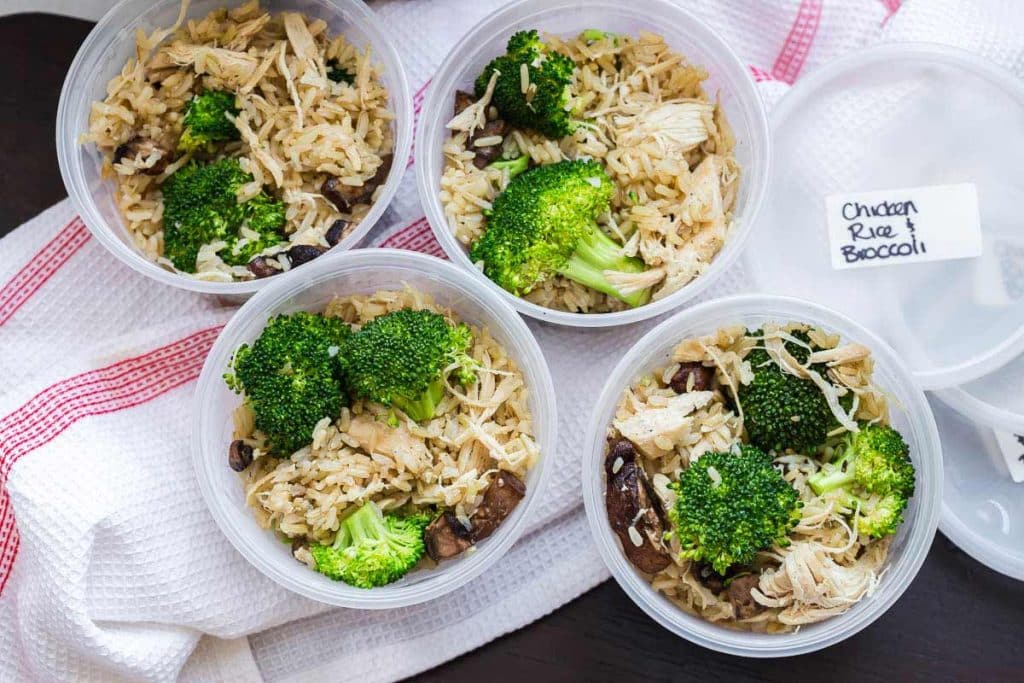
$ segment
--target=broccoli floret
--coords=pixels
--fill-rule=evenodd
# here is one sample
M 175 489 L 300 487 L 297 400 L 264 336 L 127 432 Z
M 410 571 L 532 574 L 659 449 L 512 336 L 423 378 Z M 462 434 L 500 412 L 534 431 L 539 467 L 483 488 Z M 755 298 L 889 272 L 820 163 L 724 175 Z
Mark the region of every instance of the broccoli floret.
M 889 426 L 879 425 L 861 425 L 858 432 L 848 434 L 844 441 L 842 454 L 836 461 L 824 465 L 820 471 L 808 479 L 810 486 L 819 495 L 838 490 L 843 491 L 836 496 L 840 505 L 852 514 L 859 506 L 858 532 L 877 538 L 895 533 L 903 520 L 902 514 L 915 490 L 915 469 L 909 457 L 909 448 L 898 431 Z
M 501 170 L 507 170 L 509 174 L 509 179 L 514 178 L 527 170 L 529 166 L 530 158 L 526 154 L 513 159 L 502 159 L 489 164 L 489 168 Z
M 618 34 L 597 29 L 586 29 L 579 35 L 582 39 L 588 42 L 594 42 L 605 39 L 611 39 L 616 46 L 618 45 Z
M 337 60 L 331 59 L 326 62 L 327 72 L 327 77 L 334 82 L 343 83 L 350 85 L 354 84 L 355 80 L 355 75 L 343 68 Z
M 525 172 L 510 182 L 505 191 L 494 199 L 484 234 L 472 245 L 470 253 L 473 262 L 483 262 L 484 272 L 489 278 L 513 294 L 522 295 L 557 273 L 635 306 L 645 304 L 650 296 L 647 288 L 624 294 L 606 278 L 607 271 L 617 271 L 624 275 L 643 272 L 647 268 L 642 260 L 622 255 L 622 247 L 604 233 L 594 219 L 608 209 L 614 188 L 599 162 L 578 160 L 545 165 Z
M 680 475 L 679 481 L 669 485 L 678 498 L 669 515 L 682 550 L 681 557 L 710 564 L 717 573 L 724 574 L 731 566 L 751 563 L 758 552 L 776 545 L 789 545 L 788 534 L 800 518 L 801 503 L 796 490 L 788 484 L 773 464 L 769 456 L 757 448 L 743 445 L 730 452 L 710 452 L 703 455 Z
M 475 81 L 475 93 L 478 99 L 484 95 L 494 72 L 499 73 L 491 101 L 505 119 L 515 126 L 533 129 L 551 138 L 560 138 L 571 134 L 579 125 L 569 108 L 575 63 L 568 57 L 549 49 L 540 39 L 536 29 L 513 34 L 507 44 L 507 52 L 491 61 Z M 521 70 L 523 64 L 527 65 L 532 96 L 523 93 Z
M 186 108 L 183 121 L 184 129 L 179 139 L 178 148 L 184 152 L 201 150 L 213 151 L 215 142 L 237 140 L 241 137 L 234 123 L 225 115 L 238 116 L 239 110 L 235 105 L 235 95 L 229 92 L 212 90 L 202 92 L 191 99 Z
M 762 347 L 756 347 L 746 357 L 754 374 L 752 382 L 739 386 L 738 393 L 744 416 L 744 422 L 749 442 L 766 451 L 782 451 L 788 449 L 801 453 L 809 453 L 825 443 L 828 433 L 836 422 L 823 393 L 811 380 L 800 378 L 782 370 Z M 798 344 L 786 341 L 785 348 L 801 363 L 806 363 L 809 353 L 808 349 Z M 797 331 L 791 335 L 809 344 L 809 339 L 805 333 Z
M 351 328 L 341 319 L 305 312 L 297 312 L 272 318 L 252 345 L 242 345 L 235 352 L 229 372 L 225 374 L 225 380 L 234 391 L 243 392 L 255 416 L 255 427 L 265 434 L 271 453 L 279 457 L 286 457 L 311 442 L 315 425 L 325 417 L 337 417 L 345 401 L 341 370 L 336 358 L 351 334 Z
M 403 309 L 374 318 L 351 337 L 340 360 L 352 398 L 360 398 L 400 409 L 416 422 L 431 419 L 444 395 L 445 373 L 450 367 L 460 383 L 467 385 L 475 381 L 477 364 L 468 354 L 472 341 L 472 333 L 467 325 L 451 325 L 442 315 L 426 310 Z
M 262 191 L 246 202 L 239 203 L 236 198 L 237 189 L 254 178 L 242 170 L 237 159 L 229 158 L 209 164 L 189 163 L 171 175 L 162 186 L 164 201 L 164 255 L 181 271 L 196 272 L 196 260 L 200 247 L 220 239 L 226 244 L 218 253 L 228 265 L 244 265 L 264 249 L 284 242 L 285 209 L 283 203 Z
M 368 502 L 342 521 L 335 540 L 331 545 L 311 544 L 309 549 L 319 572 L 334 580 L 339 580 L 358 588 L 371 588 L 386 585 L 399 579 L 415 566 L 425 552 L 423 536 L 424 530 L 431 520 L 429 515 L 400 516 L 393 514 L 383 514 L 376 504 Z

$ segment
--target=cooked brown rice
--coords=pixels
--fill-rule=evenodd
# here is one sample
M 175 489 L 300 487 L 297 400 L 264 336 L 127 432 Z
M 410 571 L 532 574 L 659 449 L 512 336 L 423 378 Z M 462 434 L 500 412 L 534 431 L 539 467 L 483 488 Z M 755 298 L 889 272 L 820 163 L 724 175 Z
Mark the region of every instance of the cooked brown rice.
M 108 84 L 106 99 L 93 105 L 88 133 L 82 139 L 95 143 L 104 156 L 104 174 L 116 182 L 117 204 L 135 245 L 148 257 L 171 271 L 176 269 L 163 255 L 163 200 L 160 187 L 166 178 L 192 158 L 192 152 L 171 160 L 182 130 L 183 111 L 191 97 L 206 89 L 234 92 L 240 112 L 235 122 L 242 139 L 222 144 L 217 155 L 235 157 L 255 179 L 238 194 L 242 202 L 265 188 L 285 203 L 288 244 L 267 249 L 261 254 L 274 259 L 283 271 L 291 266 L 282 251 L 293 245 L 330 246 L 324 236 L 337 219 L 349 220 L 348 235 L 369 210 L 373 201 L 356 204 L 344 214 L 320 193 L 321 184 L 331 175 L 347 186 L 362 187 L 371 181 L 394 147 L 388 98 L 369 50 L 360 51 L 341 36 L 329 37 L 326 21 L 291 13 L 271 14 L 261 9 L 257 0 L 250 0 L 237 8 L 215 10 L 202 19 L 183 21 L 189 3 L 185 1 L 174 26 L 136 35 L 136 54 Z M 254 277 L 245 266 L 229 266 L 209 247 L 199 251 L 196 274 L 180 273 L 203 280 L 228 281 Z M 116 148 L 138 136 L 154 144 L 132 156 L 113 163 Z M 326 63 L 332 60 L 355 77 L 352 85 L 334 82 L 326 77 Z M 146 175 L 145 169 L 171 161 L 159 175 Z
M 821 468 L 817 457 L 786 451 L 773 459 L 803 501 L 802 518 L 790 534 L 791 545 L 762 552 L 754 564 L 761 577 L 751 596 L 765 609 L 753 617 L 739 620 L 732 603 L 703 584 L 696 574 L 698 563 L 681 558 L 678 539 L 673 537 L 669 545 L 670 564 L 651 578 L 651 585 L 687 612 L 735 629 L 765 632 L 784 632 L 837 615 L 873 592 L 882 576 L 891 537 L 878 540 L 854 533 L 831 494 L 816 495 L 806 480 Z M 693 394 L 677 394 L 668 384 L 683 362 L 699 362 L 714 369 L 714 396 L 675 425 L 671 434 L 656 435 L 637 449 L 637 457 L 666 509 L 673 507 L 674 494 L 667 486 L 704 453 L 729 450 L 733 444 L 745 442 L 741 404 L 735 413 L 726 403 L 725 395 L 754 376 L 745 356 L 757 345 L 769 346 L 782 340 L 781 334 L 798 330 L 806 331 L 814 344 L 824 350 L 821 362 L 829 362 L 829 380 L 852 391 L 857 398 L 852 418 L 859 421 L 889 423 L 886 395 L 872 383 L 873 361 L 867 348 L 853 343 L 841 346 L 839 336 L 800 324 L 765 324 L 763 340 L 748 336 L 743 326 L 728 327 L 708 336 L 683 340 L 673 351 L 673 363 L 643 376 L 624 392 L 608 435 L 612 439 L 628 436 L 629 420 L 650 410 L 660 408 Z
M 653 299 L 665 298 L 705 272 L 729 235 L 741 170 L 733 156 L 734 138 L 718 103 L 710 101 L 701 84 L 708 74 L 669 48 L 661 36 L 643 32 L 637 38 L 621 35 L 589 42 L 581 37 L 566 40 L 550 35 L 543 37 L 549 46 L 576 61 L 574 105 L 590 124 L 558 141 L 532 131 L 513 129 L 502 141 L 505 158 L 528 154 L 534 164 L 551 164 L 562 160 L 590 157 L 603 162 L 616 187 L 611 211 L 599 221 L 608 234 L 624 245 L 624 254 L 640 257 L 649 267 L 644 285 L 653 287 Z M 449 226 L 458 240 L 468 248 L 485 229 L 484 211 L 509 182 L 507 171 L 475 167 L 468 125 L 452 122 L 453 135 L 443 148 L 446 161 L 439 194 Z M 524 298 L 542 306 L 574 312 L 607 312 L 627 307 L 618 300 L 558 275 L 536 286 Z M 497 118 L 497 111 L 489 106 L 488 117 Z
M 261 433 L 254 431 L 253 414 L 245 402 L 234 412 L 235 436 L 253 447 L 254 461 L 242 474 L 247 502 L 262 527 L 273 529 L 289 538 L 330 542 L 349 508 L 373 500 L 383 509 L 439 505 L 450 509 L 466 524 L 499 468 L 524 479 L 539 456 L 528 404 L 528 392 L 521 370 L 486 329 L 472 328 L 474 337 L 471 355 L 479 364 L 477 382 L 467 388 L 447 386 L 436 418 L 421 425 L 405 417 L 397 428 L 387 425 L 388 408 L 365 401 L 355 401 L 336 419 L 324 418 L 315 428 L 312 443 L 285 459 L 268 456 Z M 456 322 L 453 312 L 438 307 L 428 295 L 410 289 L 336 298 L 327 307 L 324 314 L 341 318 L 357 328 L 382 314 L 406 308 L 433 310 Z

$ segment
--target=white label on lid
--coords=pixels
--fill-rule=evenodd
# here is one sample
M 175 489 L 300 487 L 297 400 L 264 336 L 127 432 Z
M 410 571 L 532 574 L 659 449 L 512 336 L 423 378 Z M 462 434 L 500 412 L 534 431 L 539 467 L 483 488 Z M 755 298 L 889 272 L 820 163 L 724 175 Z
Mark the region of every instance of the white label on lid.
M 997 442 L 1003 455 L 1012 478 L 1016 482 L 1024 482 L 1024 436 L 1015 434 L 1008 432 L 997 431 L 996 436 Z
M 977 257 L 983 252 L 976 188 L 972 183 L 831 195 L 826 198 L 827 219 L 832 268 L 845 269 Z

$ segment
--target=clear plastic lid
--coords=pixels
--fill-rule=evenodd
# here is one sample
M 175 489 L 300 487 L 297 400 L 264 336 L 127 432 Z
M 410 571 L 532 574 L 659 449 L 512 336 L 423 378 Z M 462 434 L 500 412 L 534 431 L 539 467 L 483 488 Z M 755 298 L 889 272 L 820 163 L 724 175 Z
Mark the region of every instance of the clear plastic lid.
M 1024 487 L 1011 478 L 995 432 L 989 427 L 973 422 L 933 397 L 930 401 L 936 419 L 942 444 L 944 467 L 944 483 L 942 513 L 939 526 L 942 532 L 973 558 L 994 570 L 1020 580 L 1024 580 Z
M 963 414 L 994 429 L 999 429 L 1024 434 L 1024 355 L 1020 355 L 1008 364 L 991 373 L 969 383 L 940 392 L 942 399 Z
M 1019 218 L 1024 192 L 1019 181 L 1019 160 L 1024 157 L 1024 82 L 985 60 L 954 48 L 927 44 L 902 44 L 871 49 L 832 63 L 801 80 L 777 105 L 771 120 L 776 158 L 763 220 L 753 231 L 745 253 L 748 269 L 761 290 L 808 298 L 841 311 L 881 334 L 896 349 L 925 389 L 940 389 L 970 382 L 997 369 L 1024 351 L 1024 229 Z M 965 248 L 957 257 L 923 261 L 896 257 L 865 267 L 835 269 L 832 260 L 842 245 L 830 220 L 840 224 L 838 235 L 846 234 L 833 204 L 826 207 L 826 197 L 889 190 L 897 200 L 906 196 L 905 189 L 959 185 L 973 186 L 981 229 L 974 257 Z M 937 224 L 947 235 L 978 234 L 967 219 L 949 222 L 949 215 L 970 204 L 940 193 L 938 219 L 930 218 L 929 231 Z M 900 231 L 906 218 L 897 209 L 890 220 L 874 216 L 864 221 L 869 225 L 891 223 Z M 933 233 L 929 245 L 939 246 Z

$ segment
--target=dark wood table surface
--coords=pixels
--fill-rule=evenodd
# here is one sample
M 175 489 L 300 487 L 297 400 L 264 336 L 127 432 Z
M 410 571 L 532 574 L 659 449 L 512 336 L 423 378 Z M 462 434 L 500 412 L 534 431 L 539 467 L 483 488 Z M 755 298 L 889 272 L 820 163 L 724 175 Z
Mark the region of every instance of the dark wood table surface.
M 815 680 L 840 681 L 905 680 L 1024 681 L 1024 584 L 992 571 L 972 560 L 941 535 L 937 535 L 923 569 L 899 602 L 869 628 L 841 644 L 819 653 L 783 660 L 751 660 L 710 652 L 677 638 L 646 617 L 611 580 L 535 623 L 418 677 L 422 681 L 479 681 L 634 680 Z M 64 74 L 92 23 L 32 13 L 0 19 L 0 231 L 1 236 L 67 195 L 59 175 L 54 145 L 55 112 Z

